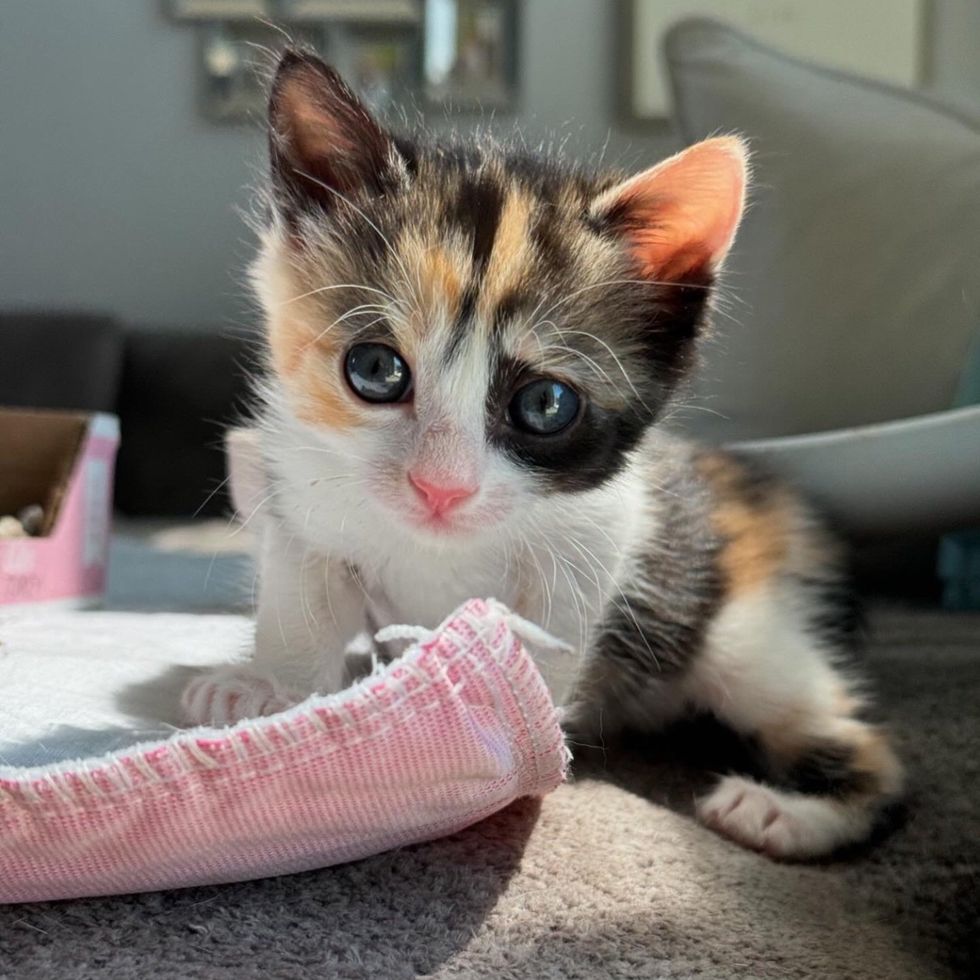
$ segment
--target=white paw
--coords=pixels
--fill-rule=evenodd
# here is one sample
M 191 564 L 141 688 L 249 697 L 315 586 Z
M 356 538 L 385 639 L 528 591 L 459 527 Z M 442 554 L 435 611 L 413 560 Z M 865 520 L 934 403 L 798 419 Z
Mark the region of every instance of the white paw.
M 296 703 L 300 698 L 279 685 L 272 677 L 244 668 L 221 668 L 200 675 L 188 683 L 181 696 L 182 715 L 188 724 L 221 727 L 233 724 L 243 719 L 270 715 L 286 709 Z
M 742 777 L 729 776 L 722 779 L 716 788 L 698 802 L 697 816 L 707 826 L 742 845 L 780 859 L 805 859 L 824 855 L 844 845 L 864 839 L 871 830 L 872 814 L 862 807 L 827 798 L 786 792 L 768 787 Z

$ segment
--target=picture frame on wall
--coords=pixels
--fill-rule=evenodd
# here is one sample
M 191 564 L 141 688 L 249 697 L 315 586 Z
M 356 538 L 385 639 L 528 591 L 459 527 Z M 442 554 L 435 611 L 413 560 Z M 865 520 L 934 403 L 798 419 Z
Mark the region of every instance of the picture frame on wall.
M 289 24 L 290 35 L 297 44 L 318 53 L 333 65 L 374 112 L 385 115 L 417 91 L 419 71 L 418 32 L 392 27 L 386 28 L 339 24 L 324 28 L 317 23 Z M 223 21 L 207 25 L 201 32 L 202 107 L 204 116 L 216 123 L 259 123 L 265 115 L 269 74 L 273 66 L 274 53 L 282 44 L 282 34 L 277 26 L 257 21 Z
M 423 0 L 277 0 L 278 15 L 289 21 L 315 20 L 321 22 L 327 21 L 363 24 L 376 24 L 393 25 L 418 24 L 422 18 Z
M 324 46 L 321 50 L 326 58 L 340 73 L 373 113 L 384 116 L 402 108 L 417 95 L 420 69 L 420 53 L 419 34 L 408 25 L 393 22 L 382 27 L 360 23 L 331 26 L 325 33 Z
M 274 4 L 267 0 L 168 0 L 168 11 L 175 20 L 193 20 L 216 21 L 228 19 L 246 19 L 267 18 L 271 16 Z
M 174 17 L 191 23 L 199 36 L 203 115 L 215 122 L 252 122 L 263 115 L 270 56 L 287 41 L 313 49 L 331 62 L 374 111 L 383 115 L 418 98 L 451 111 L 512 108 L 517 97 L 520 0 L 168 0 L 167 8 Z
M 264 118 L 266 110 L 268 77 L 271 66 L 270 52 L 276 50 L 283 40 L 280 31 L 273 25 L 255 20 L 232 20 L 209 24 L 200 31 L 201 100 L 203 115 L 214 122 L 229 123 L 244 122 L 257 123 Z M 303 27 L 292 32 L 297 43 L 322 52 L 324 45 L 322 33 L 310 27 Z
M 417 24 L 421 22 L 424 0 L 166 0 L 167 7 L 173 19 L 207 21 L 238 20 L 258 18 L 289 21 L 344 22 L 378 24 Z
M 457 108 L 510 108 L 516 100 L 518 76 L 519 4 L 516 0 L 426 0 L 423 27 L 423 90 L 427 101 Z

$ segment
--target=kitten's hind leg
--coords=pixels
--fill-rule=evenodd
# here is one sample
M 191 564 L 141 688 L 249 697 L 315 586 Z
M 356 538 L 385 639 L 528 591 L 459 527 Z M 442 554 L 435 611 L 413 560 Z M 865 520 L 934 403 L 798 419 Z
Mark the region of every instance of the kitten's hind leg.
M 688 698 L 758 744 L 772 781 L 767 784 L 739 776 L 726 776 L 698 805 L 698 815 L 706 825 L 742 844 L 782 859 L 807 859 L 868 838 L 884 806 L 900 795 L 902 770 L 882 731 L 859 717 L 866 703 L 853 679 L 835 666 L 832 646 L 807 627 L 807 620 L 794 605 L 792 595 L 781 595 L 776 588 L 764 588 L 728 601 L 710 628 L 705 647 L 684 681 Z

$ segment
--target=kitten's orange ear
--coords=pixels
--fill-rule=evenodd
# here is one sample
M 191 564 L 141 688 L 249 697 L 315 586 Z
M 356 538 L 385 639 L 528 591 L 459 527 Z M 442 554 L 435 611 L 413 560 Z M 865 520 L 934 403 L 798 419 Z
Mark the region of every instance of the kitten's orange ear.
M 705 140 L 604 192 L 595 202 L 593 212 L 603 223 L 624 235 L 644 275 L 654 279 L 676 282 L 705 273 L 712 274 L 719 269 L 733 241 L 743 210 L 748 173 L 748 155 L 745 143 L 737 137 L 721 137 Z
M 381 192 L 392 177 L 398 157 L 391 139 L 335 71 L 313 55 L 289 50 L 282 56 L 270 92 L 268 115 L 270 156 L 274 183 L 281 197 L 292 203 L 314 202 L 329 210 L 335 207 L 342 197 L 361 190 Z

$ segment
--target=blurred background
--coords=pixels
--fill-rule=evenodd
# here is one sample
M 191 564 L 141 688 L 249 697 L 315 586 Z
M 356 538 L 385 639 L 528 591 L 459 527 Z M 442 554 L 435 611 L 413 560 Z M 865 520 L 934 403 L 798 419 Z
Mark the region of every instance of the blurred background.
M 0 405 L 109 411 L 121 418 L 122 440 L 116 475 L 116 507 L 127 516 L 184 518 L 226 513 L 221 428 L 244 410 L 257 321 L 242 278 L 254 245 L 243 219 L 264 169 L 263 70 L 288 37 L 317 47 L 392 125 L 423 125 L 440 132 L 482 129 L 563 145 L 568 156 L 635 170 L 719 130 L 744 132 L 755 150 L 756 192 L 725 283 L 718 327 L 676 425 L 702 438 L 758 452 L 817 497 L 855 538 L 869 589 L 953 605 L 980 603 L 980 413 L 980 29 L 978 0 L 480 0 L 33 0 L 0 4 Z

